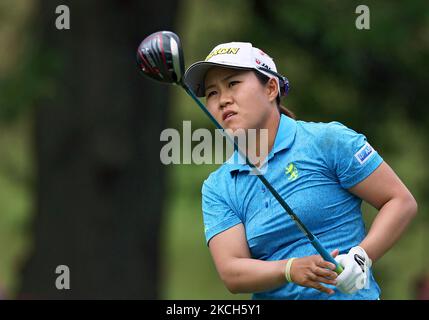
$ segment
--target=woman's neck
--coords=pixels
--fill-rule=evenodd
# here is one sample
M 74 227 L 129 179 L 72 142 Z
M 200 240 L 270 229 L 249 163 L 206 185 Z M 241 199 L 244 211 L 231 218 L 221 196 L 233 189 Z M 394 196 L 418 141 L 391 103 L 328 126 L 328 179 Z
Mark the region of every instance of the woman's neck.
M 275 140 L 280 122 L 280 112 L 272 112 L 268 118 L 266 124 L 260 127 L 262 128 L 256 130 L 256 134 L 252 137 L 248 134 L 247 151 L 247 155 L 250 161 L 258 167 L 263 163 L 274 146 Z

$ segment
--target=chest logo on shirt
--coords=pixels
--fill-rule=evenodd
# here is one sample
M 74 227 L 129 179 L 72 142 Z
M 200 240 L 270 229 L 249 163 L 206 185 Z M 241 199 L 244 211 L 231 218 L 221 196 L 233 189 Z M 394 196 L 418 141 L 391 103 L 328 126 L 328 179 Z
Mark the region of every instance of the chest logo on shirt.
M 295 164 L 292 162 L 286 166 L 285 171 L 286 176 L 288 176 L 288 180 L 290 181 L 294 181 L 295 180 L 299 177 L 299 173 L 297 168 Z

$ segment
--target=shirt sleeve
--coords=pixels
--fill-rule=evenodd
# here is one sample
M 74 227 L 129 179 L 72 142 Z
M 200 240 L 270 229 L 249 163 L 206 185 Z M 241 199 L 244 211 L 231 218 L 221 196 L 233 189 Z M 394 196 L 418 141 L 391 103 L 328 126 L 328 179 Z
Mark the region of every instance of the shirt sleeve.
M 222 195 L 220 190 L 222 189 L 220 185 L 215 183 L 210 179 L 205 180 L 202 187 L 202 207 L 206 241 L 207 246 L 212 237 L 242 222 Z M 227 190 L 223 191 L 227 193 Z
M 332 145 L 333 147 L 330 151 L 330 163 L 342 187 L 347 189 L 352 187 L 367 178 L 383 161 L 382 157 L 378 153 L 369 143 L 365 135 L 360 134 L 338 122 L 332 122 L 327 138 L 335 141 Z

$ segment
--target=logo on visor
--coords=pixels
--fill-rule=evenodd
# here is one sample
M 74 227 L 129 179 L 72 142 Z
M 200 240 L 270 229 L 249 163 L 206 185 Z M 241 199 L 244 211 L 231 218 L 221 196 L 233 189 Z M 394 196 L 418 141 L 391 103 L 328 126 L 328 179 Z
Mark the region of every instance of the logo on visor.
M 241 48 L 235 48 L 229 47 L 231 48 L 222 48 L 215 50 L 214 50 L 206 57 L 205 62 L 214 56 L 222 54 L 237 54 L 240 49 Z

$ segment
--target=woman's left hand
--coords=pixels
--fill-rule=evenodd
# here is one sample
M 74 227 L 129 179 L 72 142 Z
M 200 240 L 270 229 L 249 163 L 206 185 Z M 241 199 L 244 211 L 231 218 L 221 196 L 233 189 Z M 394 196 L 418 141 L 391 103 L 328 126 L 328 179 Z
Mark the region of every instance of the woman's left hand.
M 371 260 L 368 256 L 363 248 L 356 246 L 351 249 L 348 254 L 343 254 L 336 257 L 335 260 L 343 266 L 344 271 L 338 275 L 337 280 L 337 287 L 340 291 L 344 293 L 351 294 L 363 288 L 369 284 L 368 280 L 369 276 L 369 270 L 372 264 Z

